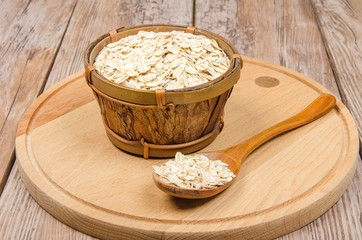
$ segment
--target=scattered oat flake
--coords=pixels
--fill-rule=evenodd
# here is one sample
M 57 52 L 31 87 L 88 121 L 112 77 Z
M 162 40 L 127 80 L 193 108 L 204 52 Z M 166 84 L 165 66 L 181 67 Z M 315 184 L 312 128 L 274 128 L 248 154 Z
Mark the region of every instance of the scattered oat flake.
M 225 184 L 231 181 L 236 176 L 228 168 L 227 164 L 219 160 L 212 160 L 208 159 L 205 155 L 198 154 L 192 155 L 184 155 L 178 151 L 175 156 L 175 160 L 171 160 L 165 163 L 165 165 L 159 166 L 153 166 L 155 173 L 161 177 L 164 182 L 174 184 L 179 187 L 183 188 L 192 189 L 203 189 L 214 188 Z
M 147 90 L 154 90 L 162 88 L 168 89 L 172 89 L 192 87 L 213 80 L 226 72 L 230 64 L 230 60 L 214 39 L 210 39 L 202 35 L 196 35 L 179 31 L 165 32 L 161 32 L 139 31 L 136 35 L 132 35 L 121 39 L 114 43 L 110 43 L 100 51 L 94 62 L 94 66 L 102 75 L 108 79 L 124 86 Z M 158 81 L 150 81 L 156 79 Z

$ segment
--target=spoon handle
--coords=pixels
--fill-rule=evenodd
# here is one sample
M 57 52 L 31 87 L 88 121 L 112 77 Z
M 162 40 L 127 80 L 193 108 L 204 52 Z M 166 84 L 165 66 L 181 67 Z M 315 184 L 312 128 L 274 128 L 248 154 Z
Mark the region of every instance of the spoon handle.
M 245 160 L 248 155 L 258 147 L 273 138 L 281 134 L 306 124 L 311 122 L 323 116 L 333 109 L 336 104 L 336 100 L 334 96 L 330 94 L 322 94 L 302 111 L 295 115 L 265 130 L 243 142 L 239 144 L 228 149 L 221 151 L 235 159 L 240 164 Z

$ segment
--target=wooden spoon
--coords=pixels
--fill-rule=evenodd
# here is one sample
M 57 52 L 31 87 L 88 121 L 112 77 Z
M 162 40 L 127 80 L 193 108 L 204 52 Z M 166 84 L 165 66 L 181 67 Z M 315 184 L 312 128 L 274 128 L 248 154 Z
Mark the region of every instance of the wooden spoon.
M 306 124 L 311 122 L 323 116 L 333 109 L 336 103 L 335 97 L 329 94 L 322 94 L 302 111 L 292 117 L 277 124 L 267 129 L 239 144 L 230 148 L 214 152 L 203 154 L 212 160 L 220 160 L 228 164 L 228 168 L 237 176 L 242 162 L 246 159 L 248 155 L 261 145 L 273 138 L 281 134 Z M 235 178 L 230 182 L 218 187 L 214 188 L 197 190 L 193 189 L 180 188 L 175 185 L 163 182 L 161 177 L 155 173 L 153 173 L 153 179 L 158 188 L 167 193 L 176 197 L 191 199 L 198 199 L 211 197 L 221 192 L 230 186 L 235 180 Z

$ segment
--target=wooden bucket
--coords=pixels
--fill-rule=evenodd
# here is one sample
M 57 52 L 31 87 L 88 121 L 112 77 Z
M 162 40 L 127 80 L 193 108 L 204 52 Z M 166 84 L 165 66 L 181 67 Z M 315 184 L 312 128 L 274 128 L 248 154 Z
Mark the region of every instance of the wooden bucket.
M 158 25 L 142 25 L 133 27 L 114 30 L 102 36 L 90 44 L 85 51 L 84 60 L 86 72 L 85 76 L 88 84 L 92 89 L 99 104 L 103 121 L 108 137 L 113 144 L 122 150 L 139 155 L 146 157 L 172 157 L 179 151 L 185 154 L 199 150 L 212 142 L 222 129 L 223 124 L 222 119 L 224 107 L 234 85 L 238 81 L 242 64 L 242 59 L 233 45 L 227 40 L 216 34 L 190 26 Z M 215 39 L 231 60 L 231 64 L 227 72 L 215 80 L 193 87 L 171 90 L 162 89 L 154 91 L 140 90 L 119 85 L 103 77 L 92 65 L 96 57 L 102 48 L 108 44 L 130 35 L 134 35 L 141 31 L 167 32 L 175 30 L 189 32 L 195 34 L 201 34 L 211 39 Z

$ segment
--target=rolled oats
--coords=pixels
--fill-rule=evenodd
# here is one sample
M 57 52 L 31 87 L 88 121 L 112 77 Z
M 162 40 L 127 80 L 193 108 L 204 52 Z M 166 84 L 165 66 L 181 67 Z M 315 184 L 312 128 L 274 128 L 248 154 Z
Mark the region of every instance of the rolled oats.
M 154 172 L 162 178 L 164 182 L 174 184 L 179 187 L 183 188 L 192 189 L 204 189 L 217 187 L 225 184 L 231 181 L 236 176 L 228 168 L 227 164 L 219 160 L 212 160 L 208 159 L 205 155 L 198 154 L 192 155 L 183 155 L 182 153 L 178 152 L 175 157 L 175 160 L 171 160 L 167 162 L 162 166 L 153 166 Z
M 202 35 L 196 35 L 179 31 L 165 32 L 155 32 L 141 31 L 136 35 L 132 35 L 121 39 L 114 43 L 110 43 L 100 51 L 94 62 L 94 67 L 103 75 L 108 79 L 116 83 L 129 87 L 147 90 L 154 90 L 162 88 L 169 89 L 186 88 L 202 84 L 212 80 L 220 76 L 228 70 L 230 64 L 230 60 L 214 39 L 210 39 Z

